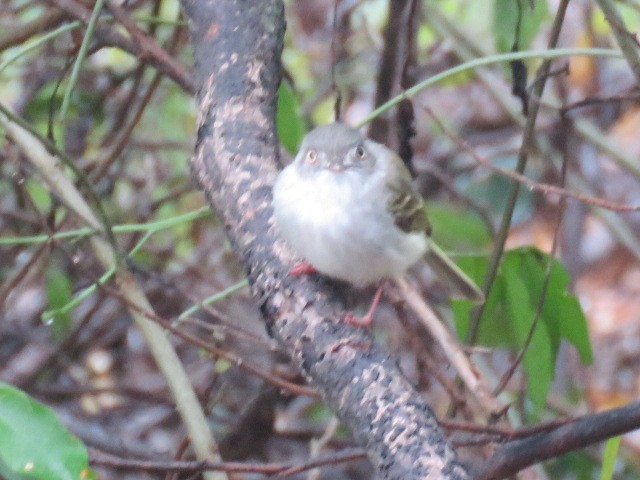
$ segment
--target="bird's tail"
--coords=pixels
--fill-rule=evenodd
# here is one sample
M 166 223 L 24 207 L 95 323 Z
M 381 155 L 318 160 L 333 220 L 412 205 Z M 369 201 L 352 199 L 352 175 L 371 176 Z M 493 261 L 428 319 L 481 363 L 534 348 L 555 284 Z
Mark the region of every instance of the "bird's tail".
M 484 294 L 471 278 L 467 275 L 429 238 L 429 246 L 425 258 L 430 267 L 438 277 L 442 281 L 458 295 L 463 298 L 471 300 L 477 303 L 483 303 L 485 299 Z

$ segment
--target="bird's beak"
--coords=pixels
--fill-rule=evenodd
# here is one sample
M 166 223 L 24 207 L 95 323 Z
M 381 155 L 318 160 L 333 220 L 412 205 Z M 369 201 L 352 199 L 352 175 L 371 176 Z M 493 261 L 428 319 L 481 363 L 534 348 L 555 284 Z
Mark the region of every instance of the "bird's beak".
M 340 160 L 333 158 L 329 155 L 323 155 L 322 160 L 322 167 L 326 169 L 331 171 L 340 172 L 344 170 L 344 166 Z
M 342 159 L 340 158 L 330 158 L 332 159 L 327 158 L 327 162 L 326 167 L 331 170 L 337 172 L 341 172 L 345 170 L 345 166 Z

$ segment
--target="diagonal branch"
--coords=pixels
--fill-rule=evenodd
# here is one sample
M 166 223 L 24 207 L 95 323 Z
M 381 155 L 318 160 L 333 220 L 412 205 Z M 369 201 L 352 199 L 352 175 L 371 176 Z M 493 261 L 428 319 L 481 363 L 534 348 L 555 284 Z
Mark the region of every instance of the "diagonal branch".
M 366 451 L 382 479 L 469 479 L 457 460 L 454 450 L 446 440 L 429 405 L 411 387 L 392 360 L 375 346 L 367 332 L 341 323 L 342 306 L 336 302 L 330 285 L 307 278 L 292 278 L 287 275 L 294 258 L 272 225 L 271 191 L 279 158 L 275 122 L 276 95 L 281 73 L 280 57 L 284 32 L 284 14 L 281 0 L 217 1 L 183 0 L 182 5 L 188 19 L 196 61 L 199 111 L 197 145 L 191 164 L 192 170 L 223 221 L 234 249 L 247 270 L 253 294 L 259 302 L 269 331 L 290 354 L 293 361 L 319 390 L 327 402 Z
M 556 427 L 553 431 L 544 431 L 528 437 L 511 441 L 497 448 L 493 456 L 485 461 L 477 462 L 472 466 L 473 478 L 480 480 L 493 480 L 508 477 L 526 467 L 550 458 L 554 458 L 567 453 L 633 430 L 640 427 L 640 402 L 634 402 L 626 406 L 599 413 L 586 415 Z

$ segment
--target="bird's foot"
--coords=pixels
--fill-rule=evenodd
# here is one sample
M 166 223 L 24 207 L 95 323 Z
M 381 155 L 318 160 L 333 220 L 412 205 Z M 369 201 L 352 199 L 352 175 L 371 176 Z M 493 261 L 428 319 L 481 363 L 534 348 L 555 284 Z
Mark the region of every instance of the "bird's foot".
M 370 350 L 373 346 L 373 342 L 369 341 L 358 341 L 351 339 L 341 339 L 330 346 L 329 350 L 331 353 L 335 353 L 345 347 L 350 347 L 357 350 L 364 351 Z
M 292 276 L 297 276 L 308 275 L 317 273 L 317 270 L 310 263 L 306 262 L 297 262 L 291 269 L 289 273 Z
M 352 313 L 353 312 L 348 312 L 343 315 L 342 320 L 349 324 L 353 326 L 360 327 L 366 327 L 370 326 L 373 320 L 374 315 L 378 305 L 381 299 L 382 294 L 384 290 L 384 285 L 385 284 L 381 283 L 376 292 L 369 309 L 367 313 L 363 317 L 359 317 Z
M 362 317 L 360 317 L 351 312 L 347 312 L 342 316 L 341 320 L 350 325 L 357 327 L 367 327 L 371 325 L 373 318 L 373 316 L 368 314 Z

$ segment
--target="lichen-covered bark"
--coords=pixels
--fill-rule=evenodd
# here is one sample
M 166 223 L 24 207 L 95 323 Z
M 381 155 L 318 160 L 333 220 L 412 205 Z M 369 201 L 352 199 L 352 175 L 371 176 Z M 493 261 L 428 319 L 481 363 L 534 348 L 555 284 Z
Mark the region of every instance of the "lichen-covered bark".
M 262 309 L 269 331 L 290 354 L 293 360 L 322 394 L 330 406 L 366 449 L 381 479 L 467 479 L 467 475 L 455 458 L 455 453 L 444 437 L 429 406 L 404 379 L 394 362 L 373 344 L 368 332 L 340 323 L 341 307 L 335 300 L 330 282 L 307 278 L 292 278 L 287 275 L 294 259 L 272 224 L 271 188 L 276 176 L 279 156 L 275 125 L 276 93 L 281 74 L 280 59 L 284 29 L 283 6 L 281 0 L 182 0 L 188 20 L 196 59 L 199 110 L 197 146 L 191 164 L 194 174 L 223 221 L 235 250 L 247 270 L 253 292 Z

